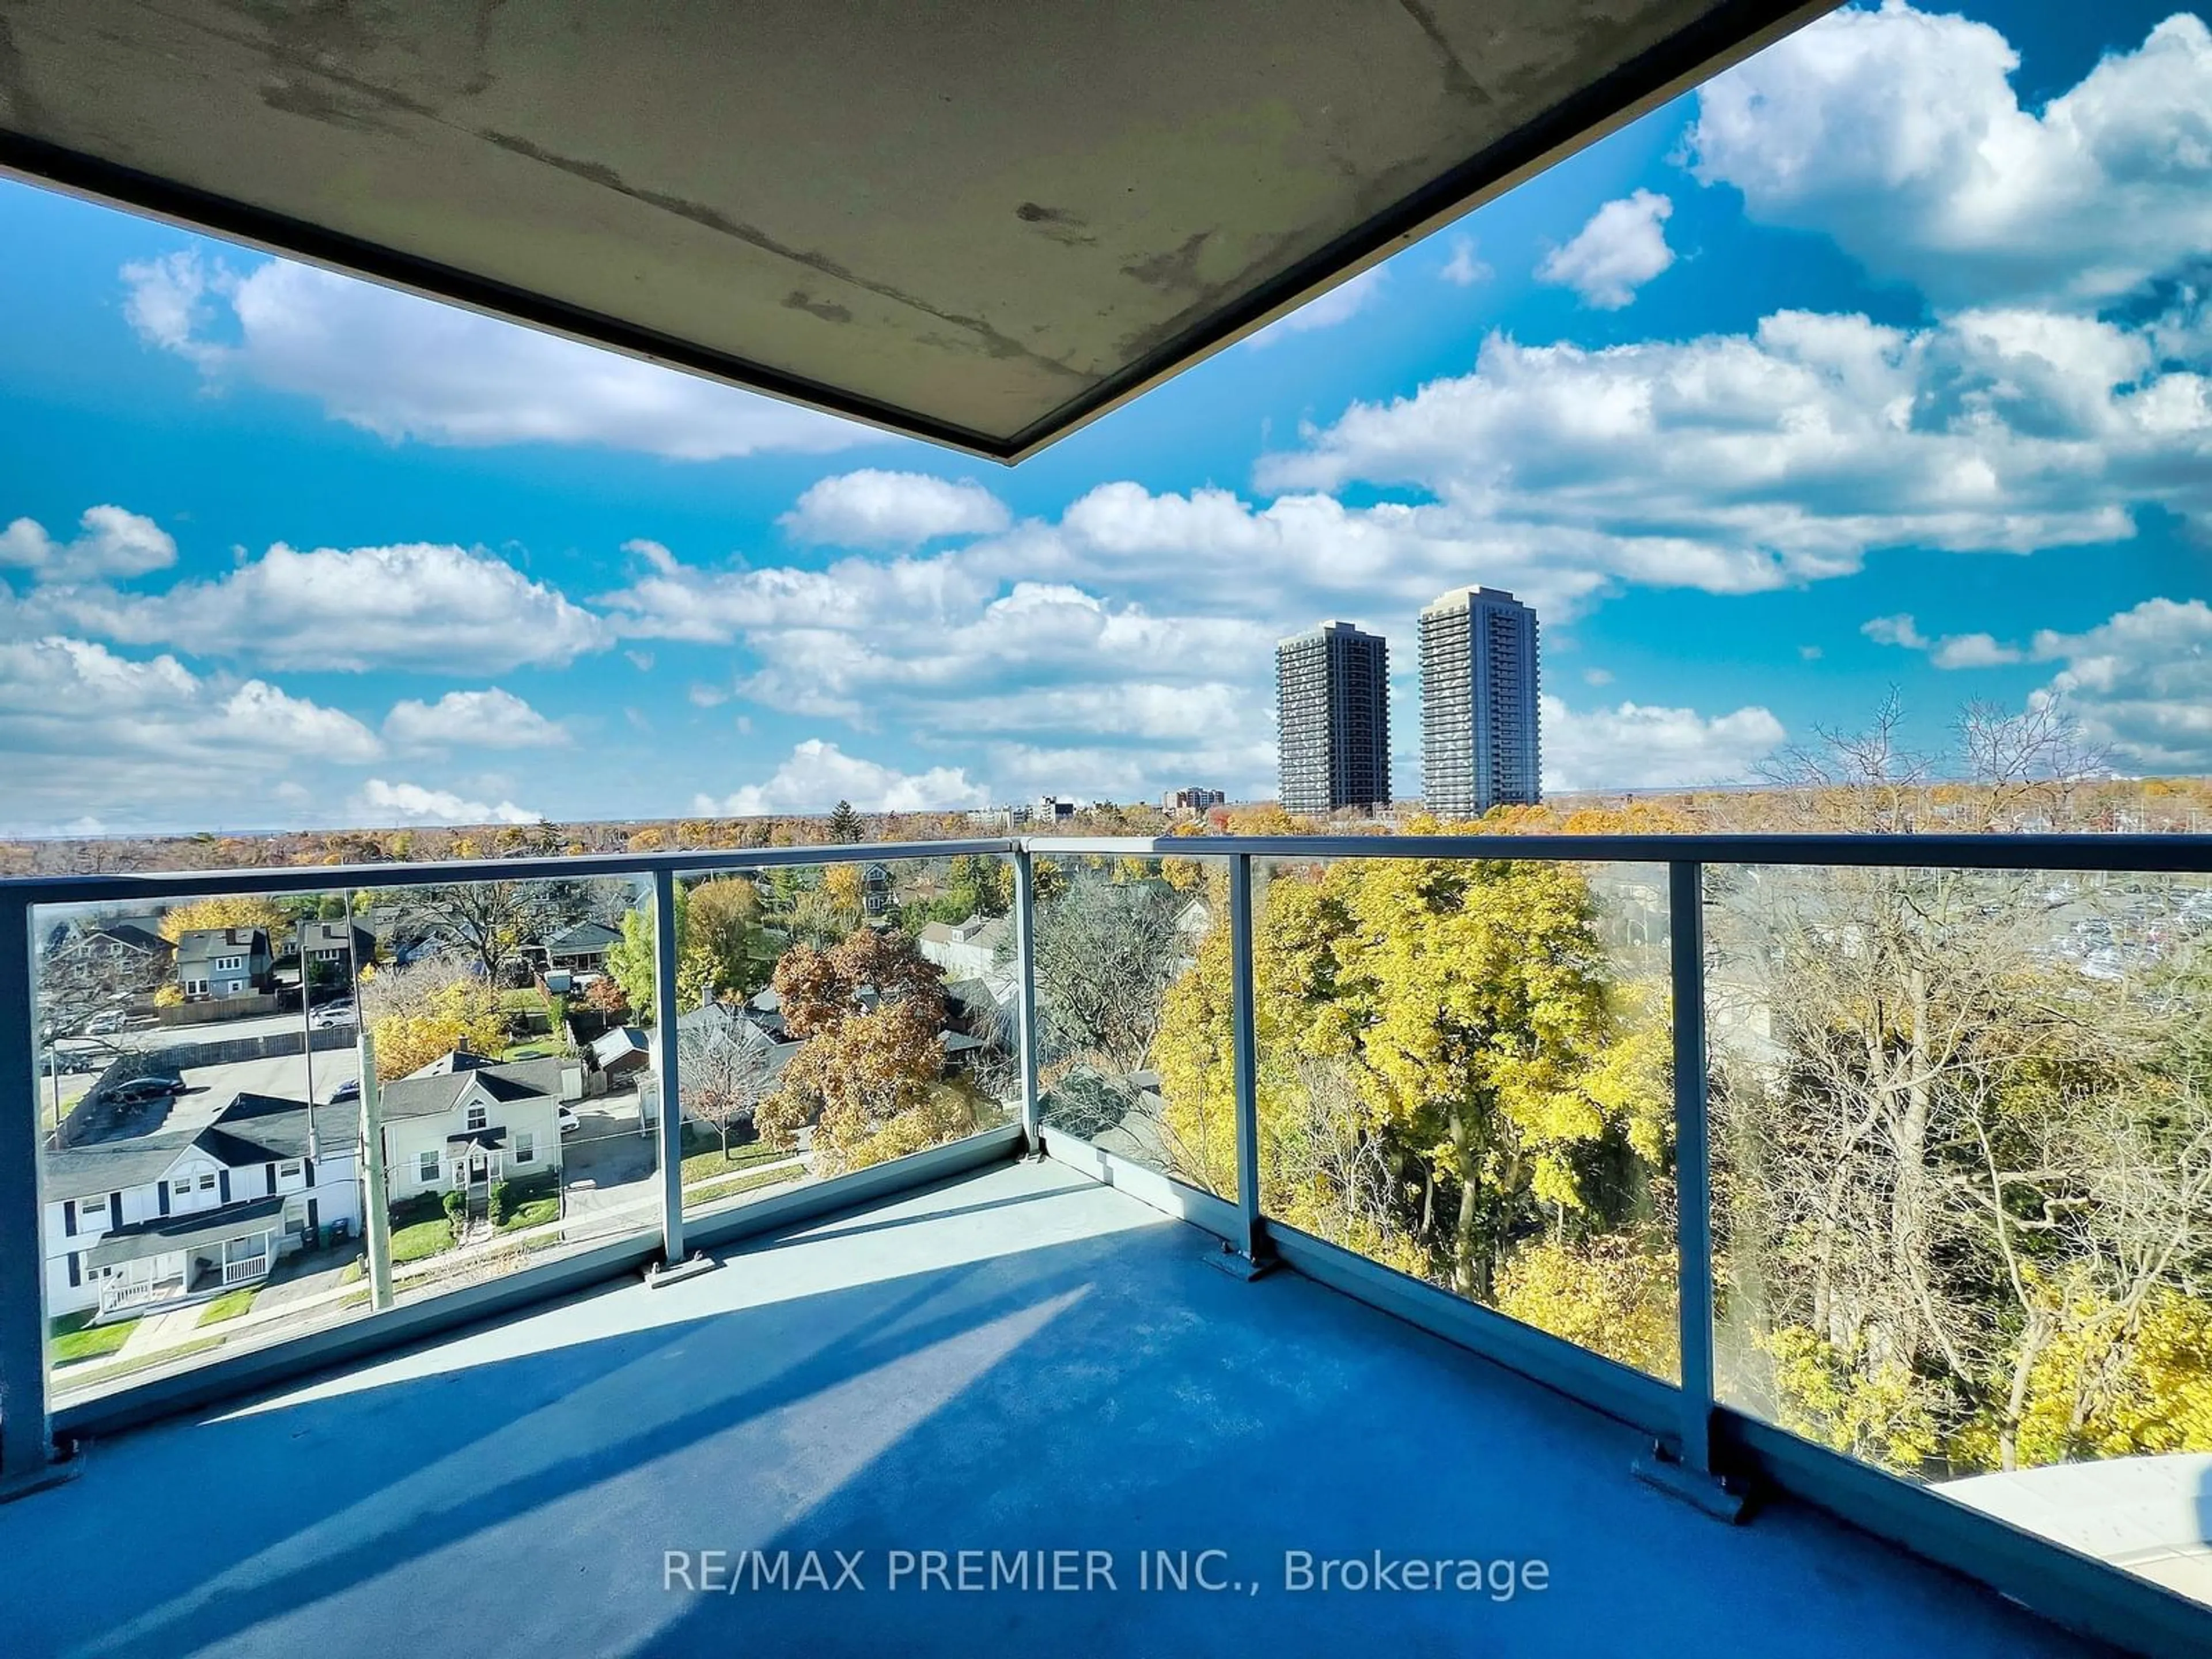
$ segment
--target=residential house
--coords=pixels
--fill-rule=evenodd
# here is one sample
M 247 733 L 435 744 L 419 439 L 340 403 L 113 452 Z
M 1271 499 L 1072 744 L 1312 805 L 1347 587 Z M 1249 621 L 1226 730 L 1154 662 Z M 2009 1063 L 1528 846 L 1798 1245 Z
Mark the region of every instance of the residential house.
M 602 971 L 608 951 L 623 939 L 620 929 L 593 919 L 576 923 L 545 940 L 543 946 L 548 970 L 564 970 L 573 974 Z
M 337 1229 L 359 1236 L 362 1212 L 357 1109 L 307 1103 L 242 1093 L 205 1127 L 46 1150 L 42 1157 L 46 1299 L 52 1314 L 92 1310 L 102 1317 L 201 1297 L 262 1280 L 281 1255 L 310 1247 Z
M 990 977 L 1010 970 L 1013 938 L 1012 920 L 1005 916 L 988 918 L 977 915 L 957 924 L 929 923 L 915 935 L 921 956 L 941 968 L 948 981 Z
M 272 984 L 272 960 L 269 934 L 265 929 L 233 927 L 187 930 L 180 935 L 176 945 L 175 969 L 177 981 L 187 1001 L 248 995 L 269 991 Z
M 108 957 L 131 969 L 133 976 L 165 977 L 176 953 L 176 947 L 151 927 L 136 920 L 115 920 L 77 928 L 72 944 L 76 949 Z
M 365 927 L 340 921 L 308 921 L 300 925 L 298 945 L 303 975 L 311 975 L 313 982 L 351 986 L 356 968 L 374 963 L 377 945 L 374 934 Z
M 879 918 L 888 914 L 894 896 L 894 878 L 890 865 L 878 860 L 864 866 L 862 875 L 863 910 L 867 918 Z
M 393 1201 L 427 1193 L 462 1192 L 478 1204 L 493 1182 L 560 1171 L 562 1158 L 558 1117 L 563 1082 L 558 1057 L 493 1063 L 466 1054 L 447 1054 L 409 1077 L 381 1085 L 379 1103 L 387 1190 Z

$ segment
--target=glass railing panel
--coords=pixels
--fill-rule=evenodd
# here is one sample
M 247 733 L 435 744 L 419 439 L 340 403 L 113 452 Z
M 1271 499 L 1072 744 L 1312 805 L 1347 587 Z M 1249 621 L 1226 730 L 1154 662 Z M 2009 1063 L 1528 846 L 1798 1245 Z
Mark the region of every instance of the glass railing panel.
M 1283 860 L 1259 866 L 1254 937 L 1261 1213 L 1660 1378 L 1679 1375 L 1667 872 L 1665 866 L 1403 859 Z
M 1231 991 L 1226 860 L 1217 856 L 1126 857 L 1039 853 L 1036 859 L 1035 974 L 1039 1051 L 1040 1114 L 1042 1123 L 1207 1192 L 1231 1199 L 1238 1192 L 1230 1024 Z
M 1724 1402 L 1814 1441 L 2202 1599 L 2212 1600 L 2204 1518 L 2212 1492 L 2212 882 L 2199 877 L 1741 866 L 1708 872 L 1718 1391 Z
M 713 1214 L 997 1127 L 1019 1117 L 1012 864 L 1004 856 L 963 855 L 699 872 L 678 876 L 678 1089 L 683 1115 L 683 1202 L 685 1216 Z M 651 997 L 649 949 L 639 970 L 616 969 L 586 989 L 586 1003 L 612 1012 Z
M 388 1218 L 390 1301 L 400 1304 L 484 1282 L 659 1227 L 658 1141 L 636 1085 L 650 1048 L 650 1031 L 634 1024 L 599 1034 L 580 1032 L 571 1015 L 580 972 L 633 935 L 651 906 L 650 882 L 622 877 L 523 882 L 470 882 L 377 894 L 377 915 L 390 931 L 391 958 L 363 986 L 362 1006 L 380 1085 L 369 1107 L 381 1157 L 370 1162 L 371 1200 Z M 367 1294 L 374 1306 L 386 1301 L 374 1247 Z
M 35 1052 L 40 1071 L 40 1222 L 52 1392 L 58 1401 L 340 1323 L 358 1312 L 364 1229 L 356 983 L 376 960 L 377 942 L 340 891 L 292 895 L 187 897 L 154 904 L 35 907 Z

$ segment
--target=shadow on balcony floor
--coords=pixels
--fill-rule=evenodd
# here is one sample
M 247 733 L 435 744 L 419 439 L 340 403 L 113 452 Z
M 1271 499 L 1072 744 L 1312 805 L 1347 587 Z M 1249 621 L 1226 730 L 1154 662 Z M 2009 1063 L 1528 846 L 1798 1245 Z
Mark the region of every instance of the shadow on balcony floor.
M 1368 1309 L 1288 1273 L 1243 1285 L 1204 1265 L 1200 1233 L 1056 1166 L 1007 1165 L 730 1255 L 720 1272 L 654 1292 L 625 1283 L 307 1386 L 94 1445 L 81 1480 L 0 1510 L 9 1654 L 531 1655 L 846 1653 L 1659 1654 L 2024 1656 L 2087 1651 L 1979 1590 L 1790 1505 L 1731 1530 L 1632 1481 L 1633 1434 Z M 1285 1591 L 1285 1552 L 1328 1558 L 1541 1559 L 1550 1575 L 1541 1592 Z M 1003 1552 L 1109 1551 L 1115 1588 L 1075 1593 L 921 1587 L 921 1552 Z M 831 1582 L 855 1551 L 863 1590 L 754 1589 L 741 1560 L 749 1550 L 818 1552 Z M 1231 1593 L 1139 1589 L 1139 1554 L 1208 1551 Z M 663 1588 L 669 1551 L 726 1551 L 733 1593 Z M 886 1582 L 895 1549 L 918 1558 L 896 1591 Z

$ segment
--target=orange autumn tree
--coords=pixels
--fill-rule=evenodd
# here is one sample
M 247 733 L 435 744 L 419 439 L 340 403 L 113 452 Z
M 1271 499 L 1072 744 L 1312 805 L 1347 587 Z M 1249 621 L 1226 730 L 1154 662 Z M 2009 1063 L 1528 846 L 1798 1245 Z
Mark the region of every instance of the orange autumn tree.
M 802 943 L 779 960 L 773 981 L 787 1030 L 804 1042 L 787 1067 L 778 1095 L 759 1105 L 755 1120 L 763 1141 L 783 1149 L 795 1147 L 800 1128 L 813 1121 L 816 1173 L 828 1176 L 861 1168 L 956 1138 L 974 1127 L 973 1109 L 957 1091 L 943 1086 L 945 1003 L 942 971 L 920 956 L 908 935 L 863 927 L 826 952 Z

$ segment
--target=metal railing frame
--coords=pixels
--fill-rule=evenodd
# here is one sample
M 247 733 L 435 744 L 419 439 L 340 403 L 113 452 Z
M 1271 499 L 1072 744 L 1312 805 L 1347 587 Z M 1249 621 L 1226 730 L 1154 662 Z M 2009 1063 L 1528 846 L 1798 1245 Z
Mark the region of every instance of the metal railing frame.
M 0 881 L 0 1490 L 35 1486 L 65 1437 L 119 1428 L 491 1316 L 642 1265 L 673 1266 L 689 1247 L 724 1244 L 886 1196 L 1018 1152 L 1042 1153 L 1218 1235 L 1249 1265 L 1277 1261 L 1653 1435 L 1695 1477 L 1734 1479 L 1805 1499 L 1912 1552 L 1976 1577 L 2062 1624 L 2141 1651 L 2212 1651 L 2212 1611 L 2154 1584 L 1781 1431 L 1722 1402 L 1716 1394 L 1703 919 L 1707 865 L 2212 874 L 2212 836 L 1672 836 L 1037 837 L 29 878 Z M 44 1244 L 39 1191 L 34 911 L 41 906 L 592 878 L 645 878 L 656 921 L 655 1048 L 660 1078 L 660 1227 L 515 1273 L 52 1408 L 45 1362 Z M 1651 865 L 1668 872 L 1674 1056 L 1680 1383 L 1650 1377 L 1267 1218 L 1261 1212 L 1252 932 L 1255 862 L 1399 858 Z M 1020 1124 L 716 1215 L 684 1217 L 677 1068 L 675 881 L 683 875 L 965 855 L 1004 856 L 1013 868 Z M 1238 1194 L 1233 1204 L 1080 1140 L 1043 1121 L 1034 968 L 1037 860 L 1219 858 L 1228 864 Z

